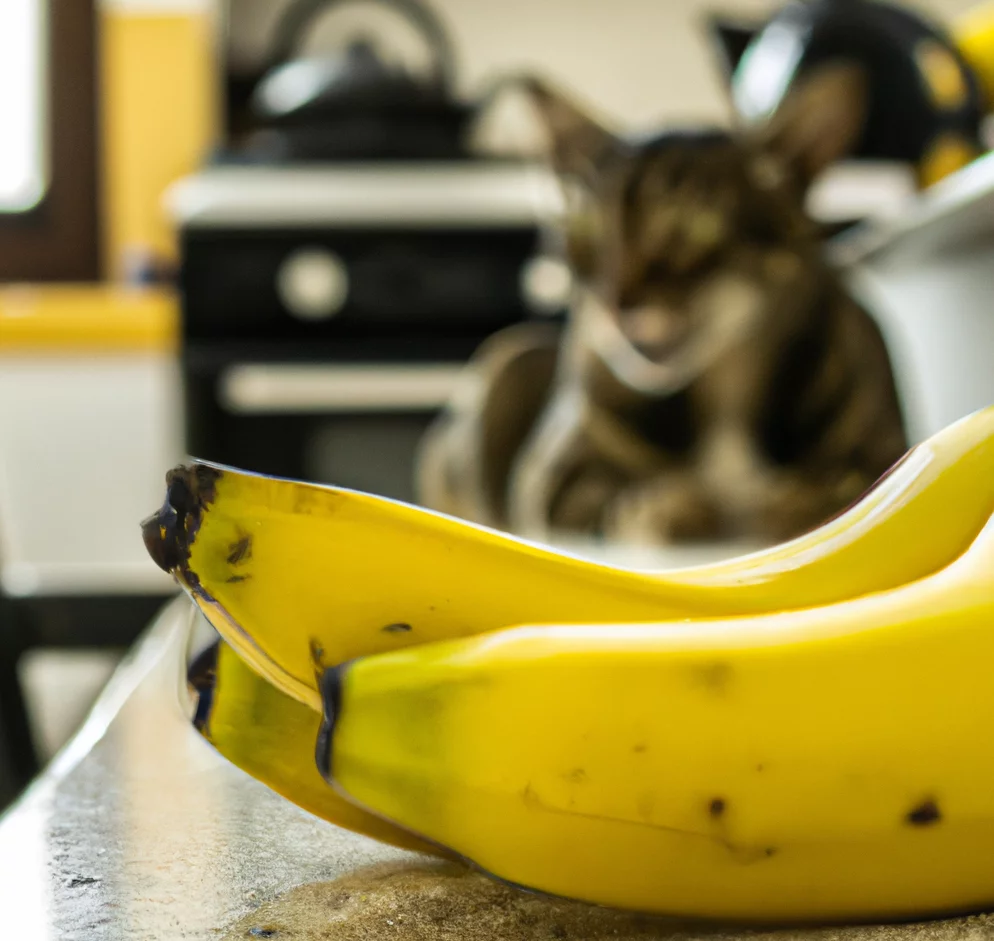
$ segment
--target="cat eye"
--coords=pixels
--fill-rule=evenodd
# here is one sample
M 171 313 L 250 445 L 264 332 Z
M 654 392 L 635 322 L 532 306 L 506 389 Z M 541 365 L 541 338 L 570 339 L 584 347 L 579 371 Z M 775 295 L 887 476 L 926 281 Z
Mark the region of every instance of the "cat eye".
M 749 177 L 753 184 L 762 190 L 771 191 L 779 188 L 784 184 L 786 176 L 784 168 L 779 161 L 769 155 L 761 155 L 752 159 L 748 165 Z
M 726 226 L 724 218 L 720 212 L 710 209 L 701 209 L 690 218 L 688 227 L 690 238 L 696 243 L 704 245 L 717 245 L 723 238 L 726 231 Z

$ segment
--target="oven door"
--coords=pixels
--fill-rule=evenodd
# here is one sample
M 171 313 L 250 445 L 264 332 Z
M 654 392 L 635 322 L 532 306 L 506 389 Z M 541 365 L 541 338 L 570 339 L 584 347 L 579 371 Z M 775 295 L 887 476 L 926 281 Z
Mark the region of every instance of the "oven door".
M 415 503 L 414 473 L 417 450 L 425 431 L 450 398 L 463 368 L 461 363 L 250 363 L 235 363 L 212 370 L 186 369 L 186 402 L 187 448 L 193 456 L 263 473 L 327 483 Z

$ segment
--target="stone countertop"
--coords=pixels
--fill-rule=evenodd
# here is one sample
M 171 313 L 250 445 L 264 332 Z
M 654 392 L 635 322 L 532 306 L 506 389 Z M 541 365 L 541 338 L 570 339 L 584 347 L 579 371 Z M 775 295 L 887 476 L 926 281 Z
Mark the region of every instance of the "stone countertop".
M 841 928 L 764 933 L 641 918 L 515 890 L 456 866 L 394 849 L 326 824 L 289 803 L 221 758 L 191 726 L 192 705 L 183 678 L 191 634 L 204 626 L 188 601 L 182 596 L 168 603 L 113 677 L 83 728 L 21 799 L 0 820 L 0 909 L 5 938 L 152 941 L 163 939 L 365 939 L 392 938 L 526 941 L 533 938 L 616 939 L 681 938 L 817 939 L 823 941 L 925 941 L 994 938 L 994 920 L 984 915 L 915 925 Z
M 368 864 L 381 863 L 408 855 L 316 820 L 228 763 L 192 728 L 183 667 L 194 608 L 183 596 L 169 603 L 113 677 L 82 729 L 0 822 L 0 909 L 10 938 L 150 941 L 181 938 L 216 939 L 220 930 L 264 901 L 301 884 L 332 879 Z

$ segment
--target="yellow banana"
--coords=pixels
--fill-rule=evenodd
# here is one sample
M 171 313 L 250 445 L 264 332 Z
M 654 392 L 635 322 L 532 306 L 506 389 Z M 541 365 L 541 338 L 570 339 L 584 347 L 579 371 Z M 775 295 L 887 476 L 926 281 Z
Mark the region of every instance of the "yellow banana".
M 328 716 L 323 769 L 346 797 L 419 835 L 440 843 L 504 880 L 558 895 L 655 913 L 765 921 L 907 918 L 971 910 L 994 903 L 994 750 L 990 724 L 994 711 L 994 517 L 966 553 L 943 570 L 913 584 L 815 609 L 712 621 L 524 627 L 370 656 L 328 670 L 322 681 Z
M 319 774 L 315 761 L 315 745 L 320 725 L 320 716 L 308 707 L 284 695 L 248 667 L 228 645 L 221 641 L 211 647 L 192 665 L 189 680 L 199 693 L 195 726 L 220 754 L 243 770 L 304 810 L 344 828 L 402 848 L 442 855 L 436 847 L 431 847 L 407 832 L 351 804 L 329 787 Z
M 143 524 L 146 546 L 159 565 L 175 574 L 218 631 L 255 669 L 289 695 L 319 711 L 315 661 L 331 666 L 353 657 L 492 630 L 524 622 L 616 622 L 741 614 L 810 607 L 905 583 L 941 568 L 962 552 L 994 508 L 994 410 L 973 413 L 910 451 L 898 465 L 850 510 L 803 537 L 729 562 L 658 573 L 632 571 L 591 562 L 428 511 L 357 492 L 262 476 L 197 461 L 169 472 L 165 505 Z

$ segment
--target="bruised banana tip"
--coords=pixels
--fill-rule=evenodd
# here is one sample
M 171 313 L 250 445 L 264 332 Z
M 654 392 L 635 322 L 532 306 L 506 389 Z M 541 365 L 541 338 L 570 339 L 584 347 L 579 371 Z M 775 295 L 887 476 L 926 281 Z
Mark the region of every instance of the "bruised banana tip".
M 172 572 L 180 563 L 180 556 L 175 537 L 175 528 L 162 519 L 163 510 L 146 517 L 141 523 L 142 537 L 146 550 L 151 558 L 159 568 L 168 573 Z
M 319 688 L 322 705 L 323 717 L 316 741 L 315 758 L 319 773 L 329 784 L 333 783 L 331 753 L 336 722 L 341 711 L 343 665 L 327 668 L 320 677 Z
M 190 544 L 199 526 L 203 511 L 214 499 L 217 481 L 223 473 L 219 469 L 196 462 L 176 466 L 166 474 L 166 495 L 162 507 L 141 522 L 142 537 L 146 550 L 156 565 L 167 572 L 173 572 L 183 564 L 188 557 Z

